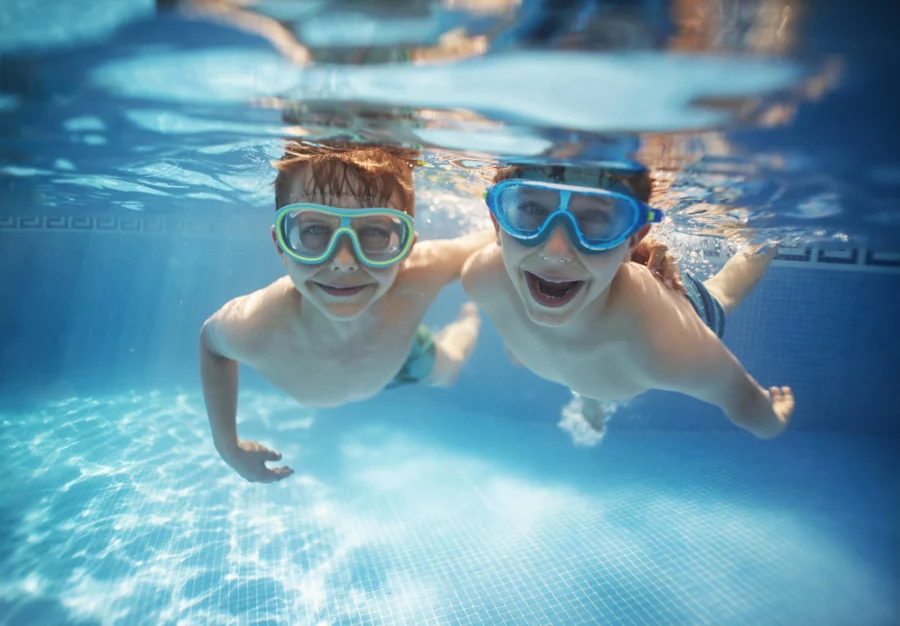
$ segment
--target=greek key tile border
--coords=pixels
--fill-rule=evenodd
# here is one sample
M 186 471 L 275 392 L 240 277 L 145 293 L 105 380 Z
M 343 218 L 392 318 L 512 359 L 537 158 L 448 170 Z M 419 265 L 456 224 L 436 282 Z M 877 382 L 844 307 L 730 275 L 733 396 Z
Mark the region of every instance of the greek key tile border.
M 248 237 L 255 237 L 265 230 L 248 221 L 231 219 L 223 221 L 210 218 L 190 219 L 174 216 L 2 216 L 0 220 L 0 231 L 63 231 L 124 234 L 135 233 L 169 235 Z
M 833 249 L 829 248 L 825 249 L 811 247 L 797 248 L 780 247 L 773 263 L 776 266 L 807 267 L 811 269 L 900 273 L 900 252 L 888 252 L 867 250 L 863 248 Z M 717 249 L 713 248 L 702 249 L 703 257 L 710 260 L 725 260 Z

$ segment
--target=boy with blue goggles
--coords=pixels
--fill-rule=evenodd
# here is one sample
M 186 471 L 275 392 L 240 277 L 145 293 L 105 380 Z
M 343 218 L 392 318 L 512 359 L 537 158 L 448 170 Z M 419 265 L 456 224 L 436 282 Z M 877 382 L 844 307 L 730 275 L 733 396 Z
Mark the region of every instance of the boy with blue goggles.
M 485 197 L 495 225 L 497 240 L 471 257 L 463 269 L 462 284 L 469 297 L 492 319 L 514 361 L 545 378 L 568 386 L 579 401 L 587 422 L 603 436 L 607 415 L 603 408 L 653 389 L 676 391 L 720 407 L 733 423 L 761 438 L 776 437 L 786 428 L 795 407 L 790 387 L 761 388 L 722 342 L 725 318 L 744 299 L 763 276 L 776 251 L 774 246 L 763 252 L 737 254 L 714 276 L 704 282 L 684 273 L 685 293 L 665 288 L 645 267 L 628 262 L 661 213 L 648 207 L 651 185 L 647 172 L 628 175 L 579 168 L 516 166 L 499 171 Z

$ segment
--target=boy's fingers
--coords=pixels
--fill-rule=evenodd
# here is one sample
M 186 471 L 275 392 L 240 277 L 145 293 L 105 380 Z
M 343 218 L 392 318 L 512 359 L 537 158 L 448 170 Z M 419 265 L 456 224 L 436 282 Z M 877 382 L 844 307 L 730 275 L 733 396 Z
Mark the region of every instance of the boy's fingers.
M 276 482 L 294 473 L 292 469 L 285 467 L 279 467 L 270 469 L 264 466 L 263 466 L 262 470 L 256 474 L 256 478 L 255 482 L 269 483 Z
M 264 448 L 259 451 L 262 458 L 266 461 L 277 461 L 281 459 L 282 455 L 276 451 Z
M 794 402 L 794 397 L 792 391 L 789 387 L 782 387 L 782 393 L 785 399 L 793 406 Z
M 286 466 L 278 467 L 273 469 L 269 472 L 273 481 L 278 481 L 283 479 L 293 474 L 294 470 Z
M 253 452 L 260 461 L 275 461 L 280 460 L 282 455 L 278 452 L 267 448 L 259 443 L 255 443 Z
M 662 272 L 666 279 L 667 284 L 671 287 L 674 287 L 674 282 L 676 277 L 676 273 L 672 261 L 667 255 L 662 262 Z
M 659 273 L 662 268 L 663 262 L 665 259 L 665 246 L 654 247 L 650 252 L 649 259 L 647 266 L 652 273 Z
M 631 261 L 639 264 L 643 264 L 645 259 L 649 259 L 649 255 L 646 252 L 645 243 L 643 240 L 634 250 L 631 257 Z

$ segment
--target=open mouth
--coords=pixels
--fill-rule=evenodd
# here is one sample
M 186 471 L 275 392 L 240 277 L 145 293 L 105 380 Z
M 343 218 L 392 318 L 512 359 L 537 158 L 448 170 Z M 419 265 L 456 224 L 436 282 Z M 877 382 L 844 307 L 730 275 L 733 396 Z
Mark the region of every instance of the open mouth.
M 524 274 L 532 297 L 541 305 L 552 308 L 561 307 L 569 303 L 584 285 L 584 281 L 565 281 L 540 277 L 526 270 Z
M 314 284 L 327 294 L 337 297 L 350 297 L 358 294 L 368 287 L 368 285 L 354 286 L 343 286 L 326 284 L 315 282 Z

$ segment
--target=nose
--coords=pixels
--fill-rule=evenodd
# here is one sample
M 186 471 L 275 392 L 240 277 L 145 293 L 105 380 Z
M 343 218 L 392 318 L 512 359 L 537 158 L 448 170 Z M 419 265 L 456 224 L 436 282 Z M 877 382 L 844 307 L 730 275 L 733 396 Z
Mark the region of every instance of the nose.
M 343 272 L 356 272 L 359 268 L 359 262 L 355 255 L 350 237 L 343 233 L 340 237 L 334 253 L 329 261 L 330 268 L 334 271 Z
M 562 224 L 557 224 L 542 245 L 541 253 L 541 257 L 552 262 L 566 263 L 572 260 L 574 256 L 574 252 L 570 243 L 568 233 Z

